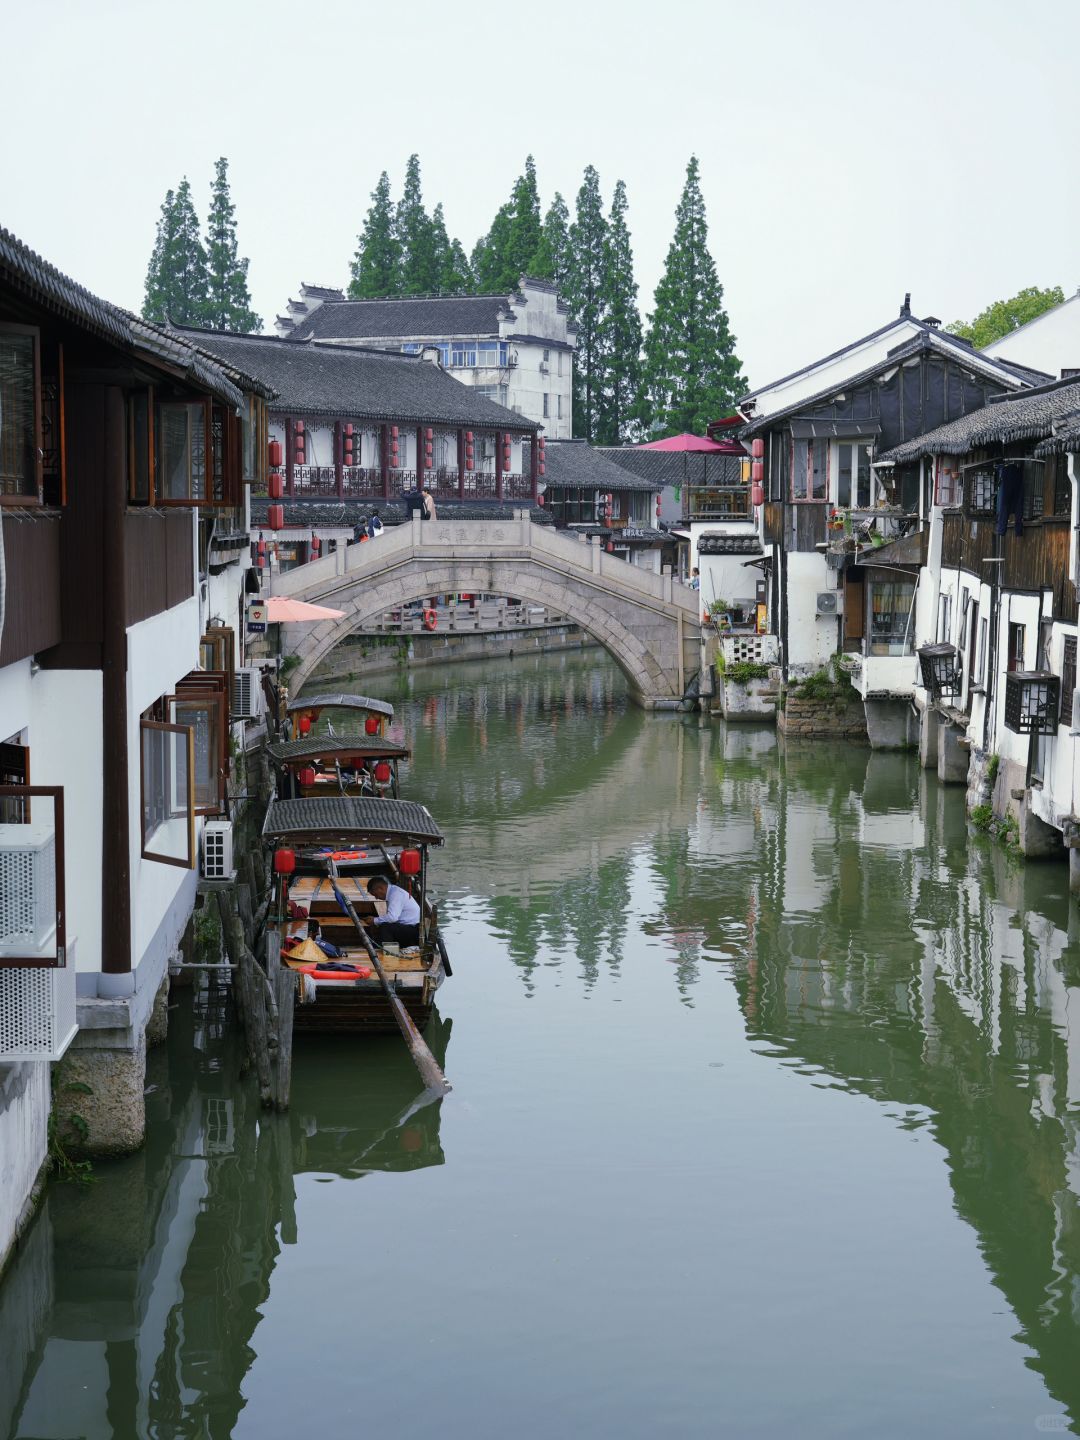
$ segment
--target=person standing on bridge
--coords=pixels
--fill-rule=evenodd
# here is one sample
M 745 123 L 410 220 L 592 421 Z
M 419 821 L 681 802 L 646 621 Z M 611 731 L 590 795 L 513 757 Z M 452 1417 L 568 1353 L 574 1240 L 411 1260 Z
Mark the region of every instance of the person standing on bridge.
M 434 498 L 431 492 L 425 488 L 422 490 L 423 502 L 422 517 L 426 520 L 434 521 L 436 518 L 436 507 Z
M 377 509 L 372 512 L 367 524 L 367 535 L 369 539 L 374 539 L 381 535 L 384 527 Z

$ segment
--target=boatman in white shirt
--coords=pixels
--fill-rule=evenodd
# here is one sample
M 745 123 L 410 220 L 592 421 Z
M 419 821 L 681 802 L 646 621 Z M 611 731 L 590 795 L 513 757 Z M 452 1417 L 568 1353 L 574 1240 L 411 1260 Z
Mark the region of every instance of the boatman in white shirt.
M 368 892 L 375 900 L 386 900 L 386 914 L 374 918 L 370 923 L 379 939 L 396 941 L 402 947 L 417 946 L 420 942 L 420 909 L 416 900 L 404 889 L 388 882 L 384 876 L 374 876 L 368 882 Z

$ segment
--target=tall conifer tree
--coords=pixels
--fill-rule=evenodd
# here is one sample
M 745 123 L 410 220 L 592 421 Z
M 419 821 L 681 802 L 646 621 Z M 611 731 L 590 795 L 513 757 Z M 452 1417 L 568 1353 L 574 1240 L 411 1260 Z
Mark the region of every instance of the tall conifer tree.
M 191 197 L 190 184 L 185 176 L 176 192 L 168 192 L 160 214 L 154 248 L 147 274 L 143 313 L 144 318 L 158 324 L 172 323 L 199 326 L 203 321 L 207 296 L 207 266 L 206 255 L 199 236 L 199 223 Z
M 577 195 L 575 220 L 569 231 L 570 256 L 565 287 L 566 296 L 577 330 L 577 346 L 574 375 L 574 434 L 591 441 L 595 438 L 600 421 L 606 381 L 606 337 L 607 299 L 605 289 L 605 260 L 607 225 L 603 212 L 598 173 L 592 165 L 585 168 L 583 183 Z
M 372 204 L 368 211 L 351 267 L 351 279 L 347 294 L 354 299 L 394 297 L 401 293 L 400 251 L 395 230 L 395 216 L 388 173 L 383 171 L 371 196 Z
M 223 157 L 216 161 L 206 235 L 207 279 L 207 296 L 204 314 L 204 324 L 211 329 L 248 333 L 261 329 L 261 319 L 251 310 L 251 298 L 247 283 L 248 259 L 238 257 L 234 206 L 231 197 L 228 179 L 228 161 Z
M 526 158 L 525 170 L 515 183 L 509 199 L 499 209 L 486 236 L 479 241 L 473 251 L 472 264 L 478 287 L 483 293 L 500 294 L 515 290 L 523 275 L 532 273 L 531 264 L 539 246 L 542 234 L 541 215 L 534 160 L 531 155 Z
M 418 155 L 414 153 L 408 159 L 402 199 L 397 208 L 395 219 L 395 232 L 401 259 L 401 294 L 417 295 L 434 293 L 438 285 L 438 268 L 435 255 L 435 239 L 432 229 L 432 222 L 424 208 Z
M 450 243 L 444 259 L 440 279 L 440 293 L 444 295 L 464 295 L 473 293 L 476 287 L 469 261 L 459 240 L 455 237 Z
M 560 192 L 556 192 L 542 224 L 538 245 L 528 265 L 528 273 L 538 278 L 552 281 L 562 290 L 565 283 L 569 261 L 569 210 Z
M 638 287 L 634 277 L 633 256 L 630 237 L 626 222 L 627 203 L 625 183 L 620 179 L 615 186 L 604 246 L 604 312 L 601 321 L 602 345 L 606 373 L 599 422 L 595 430 L 595 439 L 599 444 L 618 445 L 635 435 L 642 423 L 642 328 L 637 303 Z
M 708 233 L 697 158 L 693 155 L 687 167 L 685 186 L 677 209 L 675 231 L 662 276 L 655 293 L 655 303 L 645 344 L 645 375 L 653 431 L 658 435 L 687 432 L 703 434 L 708 422 L 724 415 L 746 386 L 723 304 L 723 291 L 708 246 Z
M 512 216 L 505 260 L 507 273 L 513 275 L 506 288 L 511 289 L 517 286 L 522 276 L 529 274 L 529 265 L 537 250 L 542 234 L 541 213 L 534 158 L 530 154 L 526 160 L 524 173 L 516 181 L 511 197 Z

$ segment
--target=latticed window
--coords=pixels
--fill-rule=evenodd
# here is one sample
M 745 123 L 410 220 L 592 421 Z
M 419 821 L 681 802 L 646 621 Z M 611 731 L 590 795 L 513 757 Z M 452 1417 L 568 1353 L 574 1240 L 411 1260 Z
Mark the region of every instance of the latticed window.
M 40 411 L 39 344 L 37 331 L 31 327 L 0 325 L 0 499 L 22 503 L 39 499 L 42 476 L 40 440 Z
M 1064 638 L 1062 668 L 1062 691 L 1060 723 L 1072 728 L 1074 709 L 1074 696 L 1076 681 L 1077 637 L 1068 636 Z
M 996 507 L 997 483 L 993 469 L 989 467 L 970 474 L 967 478 L 969 511 L 974 515 L 994 515 Z

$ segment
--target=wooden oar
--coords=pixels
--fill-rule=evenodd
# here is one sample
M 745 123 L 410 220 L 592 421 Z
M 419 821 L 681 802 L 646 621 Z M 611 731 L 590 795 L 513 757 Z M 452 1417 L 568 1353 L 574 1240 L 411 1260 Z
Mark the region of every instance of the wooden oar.
M 389 1004 L 421 1077 L 429 1089 L 445 1094 L 452 1088 L 384 971 L 377 951 L 350 902 L 336 883 L 336 868 L 331 860 L 328 864 L 332 886 L 339 903 L 351 919 L 375 969 Z

